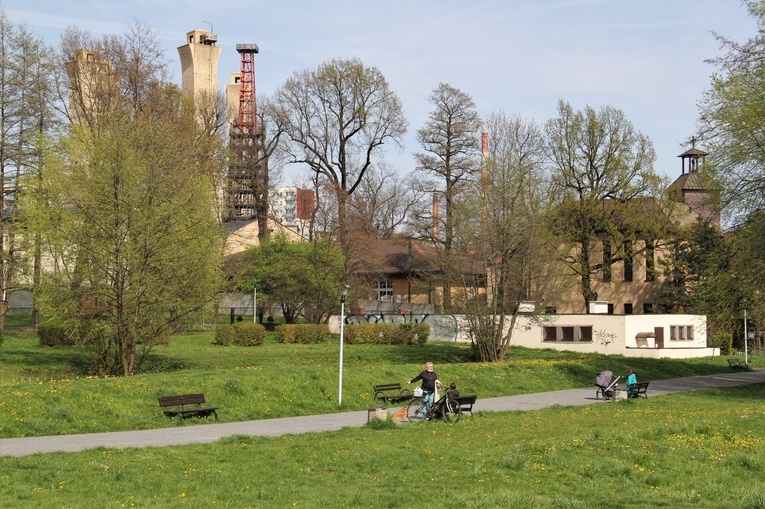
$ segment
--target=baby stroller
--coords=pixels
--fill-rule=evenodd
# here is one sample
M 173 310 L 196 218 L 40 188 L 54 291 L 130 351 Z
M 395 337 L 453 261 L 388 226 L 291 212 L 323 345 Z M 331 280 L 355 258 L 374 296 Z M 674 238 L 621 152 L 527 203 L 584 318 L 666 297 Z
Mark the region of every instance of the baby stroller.
M 595 384 L 598 388 L 596 392 L 596 400 L 602 395 L 604 400 L 609 400 L 614 398 L 618 386 L 617 382 L 622 376 L 618 376 L 612 380 L 613 374 L 611 371 L 604 371 L 597 373 Z

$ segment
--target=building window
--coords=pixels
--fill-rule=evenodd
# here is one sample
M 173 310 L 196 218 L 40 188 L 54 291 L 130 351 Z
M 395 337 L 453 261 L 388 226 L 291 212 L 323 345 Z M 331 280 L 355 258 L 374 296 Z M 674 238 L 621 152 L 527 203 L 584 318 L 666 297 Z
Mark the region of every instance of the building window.
M 624 313 L 625 315 L 629 315 L 633 314 L 633 307 L 632 303 L 625 303 L 624 306 Z
M 655 249 L 653 241 L 646 241 L 645 260 L 646 265 L 645 268 L 646 273 L 645 278 L 645 282 L 651 282 L 655 281 Z
M 693 341 L 693 326 L 678 326 L 674 325 L 670 327 L 670 340 L 675 341 Z
M 547 326 L 543 328 L 543 342 L 592 342 L 593 332 L 592 334 L 593 326 Z
M 372 283 L 372 296 L 373 300 L 390 300 L 393 295 L 393 282 L 389 280 L 390 281 L 377 281 Z
M 631 242 L 624 242 L 624 282 L 633 282 L 633 247 Z
M 646 314 L 652 314 L 653 310 L 652 303 L 644 303 L 643 306 L 643 313 Z
M 611 243 L 608 241 L 603 241 L 603 253 L 602 270 L 603 282 L 611 282 L 611 272 L 612 266 L 611 259 L 612 255 L 611 250 Z

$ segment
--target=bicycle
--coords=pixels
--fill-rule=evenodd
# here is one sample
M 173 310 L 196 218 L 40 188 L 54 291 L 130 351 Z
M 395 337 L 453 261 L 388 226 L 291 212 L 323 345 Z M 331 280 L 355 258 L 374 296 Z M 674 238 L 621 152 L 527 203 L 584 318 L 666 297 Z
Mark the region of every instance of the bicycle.
M 407 416 L 410 422 L 426 420 L 432 420 L 440 417 L 447 423 L 454 423 L 458 422 L 461 416 L 461 405 L 456 401 L 448 397 L 448 395 L 444 395 L 431 406 L 425 404 L 422 397 L 414 398 L 410 401 Z

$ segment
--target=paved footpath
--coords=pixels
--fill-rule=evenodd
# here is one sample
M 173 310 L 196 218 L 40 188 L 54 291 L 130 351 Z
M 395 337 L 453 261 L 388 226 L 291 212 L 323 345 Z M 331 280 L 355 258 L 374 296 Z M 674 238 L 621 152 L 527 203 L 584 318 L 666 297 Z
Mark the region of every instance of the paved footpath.
M 156 447 L 197 443 L 211 443 L 226 437 L 237 435 L 269 436 L 338 430 L 347 427 L 360 427 L 367 423 L 368 411 L 356 411 L 343 413 L 216 424 L 212 424 L 132 431 L 5 439 L 0 439 L 0 456 L 24 456 L 39 453 L 80 451 L 100 447 L 111 448 Z M 479 398 L 474 406 L 474 411 L 521 411 L 536 410 L 556 405 L 567 406 L 586 405 L 604 401 L 596 399 L 594 387 L 514 396 L 483 399 Z M 759 383 L 765 383 L 765 370 L 754 370 L 685 378 L 651 381 L 648 391 L 649 397 L 711 388 L 728 387 Z

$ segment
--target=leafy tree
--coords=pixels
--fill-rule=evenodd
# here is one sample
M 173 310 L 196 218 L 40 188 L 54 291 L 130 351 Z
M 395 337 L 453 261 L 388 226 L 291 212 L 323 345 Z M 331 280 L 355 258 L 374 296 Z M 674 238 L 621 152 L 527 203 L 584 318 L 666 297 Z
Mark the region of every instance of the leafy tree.
M 532 289 L 544 270 L 546 237 L 543 218 L 547 207 L 547 190 L 548 180 L 545 170 L 543 133 L 536 124 L 517 116 L 509 117 L 503 114 L 492 114 L 484 124 L 484 130 L 490 134 L 490 148 L 483 161 L 481 179 L 472 179 L 462 205 L 456 211 L 459 253 L 470 253 L 463 261 L 463 272 L 479 272 L 487 274 L 487 280 L 466 276 L 462 286 L 468 292 L 461 297 L 467 302 L 465 315 L 469 323 L 471 340 L 478 358 L 484 361 L 500 361 L 504 359 L 512 338 L 512 331 L 521 301 L 531 298 Z M 479 267 L 480 271 L 467 271 L 471 267 Z M 506 318 L 510 316 L 510 327 L 506 328 Z
M 717 65 L 721 71 L 712 76 L 711 85 L 700 104 L 701 123 L 700 127 L 702 137 L 707 139 L 706 145 L 710 153 L 709 161 L 723 183 L 723 205 L 734 219 L 739 214 L 744 216 L 765 206 L 765 105 L 762 94 L 765 89 L 765 68 L 762 63 L 765 56 L 765 6 L 761 0 L 743 0 L 743 4 L 752 18 L 756 21 L 757 33 L 744 43 L 739 43 L 718 34 L 714 34 L 725 54 L 710 61 Z
M 560 257 L 571 272 L 579 278 L 581 294 L 587 311 L 594 296 L 592 285 L 594 275 L 603 269 L 602 262 L 596 262 L 595 247 L 599 240 L 606 240 L 619 247 L 612 260 L 637 254 L 633 249 L 637 238 L 642 237 L 650 242 L 664 237 L 664 228 L 669 222 L 658 202 L 645 198 L 659 197 L 662 180 L 652 169 L 655 156 L 652 144 L 649 139 L 634 128 L 621 111 L 612 107 L 604 107 L 597 111 L 589 106 L 583 111 L 574 111 L 570 105 L 561 101 L 558 106 L 558 116 L 546 123 L 547 153 L 553 167 L 552 190 L 558 203 L 551 217 L 553 230 L 563 242 L 557 247 Z
M 216 159 L 211 156 L 218 143 L 209 136 L 205 136 L 194 119 L 193 113 L 182 108 L 179 88 L 162 84 L 161 73 L 143 77 L 150 83 L 129 80 L 128 95 L 88 123 L 72 126 L 70 135 L 63 138 L 58 151 L 34 183 L 38 192 L 22 202 L 30 231 L 41 237 L 48 255 L 37 294 L 45 312 L 69 330 L 72 335 L 95 349 L 98 368 L 104 373 L 128 375 L 138 371 L 154 345 L 167 340 L 172 332 L 196 319 L 195 315 L 213 300 L 220 288 L 223 233 L 214 216 L 216 195 L 211 172 Z M 138 66 L 125 64 L 127 71 L 139 72 Z M 116 54 L 131 54 L 129 38 L 125 50 Z
M 456 224 L 454 218 L 459 193 L 479 168 L 477 134 L 480 119 L 477 113 L 475 104 L 468 94 L 447 84 L 442 83 L 431 92 L 430 101 L 434 107 L 425 124 L 417 133 L 417 139 L 426 152 L 416 154 L 417 169 L 435 178 L 435 185 L 443 194 L 445 205 L 442 236 L 438 236 L 434 240 L 442 245 L 444 258 L 442 269 L 445 275 L 443 304 L 446 309 L 451 308 L 452 268 L 452 258 Z
M 262 244 L 249 248 L 237 263 L 238 267 L 234 268 L 237 290 L 244 292 L 252 292 L 256 279 L 259 294 L 263 299 L 280 306 L 286 323 L 294 323 L 298 317 L 303 316 L 315 323 L 324 322 L 334 311 L 338 302 L 339 294 L 338 289 L 341 284 L 343 275 L 343 258 L 340 249 L 329 238 L 307 243 L 291 243 L 282 235 L 274 235 Z
M 760 0 L 743 0 L 742 4 L 755 23 L 756 33 L 744 42 L 738 42 L 719 34 L 715 35 L 724 54 L 709 61 L 718 67 L 718 72 L 712 76 L 711 83 L 700 104 L 700 133 L 710 154 L 708 161 L 715 175 L 722 184 L 722 205 L 729 231 L 727 238 L 731 251 L 731 271 L 727 273 L 730 282 L 742 286 L 726 300 L 718 299 L 717 308 L 725 308 L 737 318 L 742 304 L 733 300 L 745 296 L 749 301 L 750 316 L 761 322 L 764 316 L 762 293 L 765 288 L 758 269 L 763 263 L 761 244 L 763 209 L 765 205 L 765 104 L 762 97 L 765 86 L 765 4 Z M 732 329 L 733 324 L 728 321 L 727 326 Z
M 290 162 L 306 164 L 317 177 L 326 180 L 335 195 L 340 243 L 347 254 L 350 240 L 346 232 L 346 202 L 361 184 L 384 144 L 390 142 L 399 143 L 407 127 L 400 101 L 378 68 L 366 66 L 356 58 L 343 60 L 337 59 L 321 64 L 315 69 L 296 72 L 274 95 L 272 114 L 276 122 L 284 128 L 288 141 L 285 146 Z
M 722 332 L 730 333 L 737 329 L 742 298 L 746 295 L 744 279 L 736 275 L 734 268 L 734 250 L 730 235 L 728 238 L 717 228 L 702 220 L 678 231 L 666 258 L 661 262 L 665 267 L 666 279 L 661 288 L 657 303 L 658 311 L 666 313 L 685 313 L 706 315 L 708 319 L 708 328 L 712 335 Z
M 22 25 L 15 25 L 0 8 L 0 206 L 4 212 L 3 233 L 0 239 L 0 293 L 4 296 L 0 305 L 0 332 L 4 323 L 8 297 L 13 291 L 30 289 L 32 283 L 26 275 L 31 267 L 39 267 L 39 255 L 33 260 L 39 248 L 27 234 L 19 217 L 18 199 L 22 193 L 30 191 L 23 187 L 21 182 L 25 175 L 33 174 L 41 168 L 45 149 L 45 138 L 52 135 L 58 123 L 48 100 L 51 92 L 49 78 L 53 64 L 49 57 L 51 50 L 39 39 L 35 37 Z

